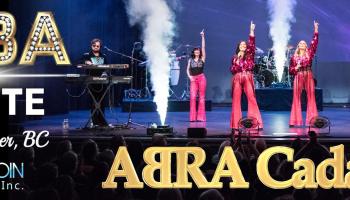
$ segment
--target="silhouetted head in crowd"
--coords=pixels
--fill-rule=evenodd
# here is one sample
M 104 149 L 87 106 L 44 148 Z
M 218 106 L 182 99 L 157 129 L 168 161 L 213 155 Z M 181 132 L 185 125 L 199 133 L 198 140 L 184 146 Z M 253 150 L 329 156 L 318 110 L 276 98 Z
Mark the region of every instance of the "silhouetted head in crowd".
M 136 141 L 132 141 L 128 142 L 128 148 L 127 146 L 128 151 L 133 163 L 135 166 L 139 166 L 143 161 L 143 156 L 144 148 L 141 142 L 137 140 Z
M 93 198 L 90 197 L 89 199 L 94 200 L 120 200 L 118 199 L 124 200 L 125 198 L 116 195 L 116 194 L 115 190 L 111 189 L 104 189 L 101 187 L 96 187 L 93 193 Z
M 92 179 L 94 184 L 99 185 L 104 181 L 108 175 L 110 168 L 106 162 L 97 162 L 95 166 L 93 171 L 91 175 Z M 117 184 L 120 185 L 122 184 Z
M 255 143 L 255 147 L 259 153 L 263 152 L 267 147 L 265 140 L 261 138 L 257 138 L 259 139 L 256 139 Z
M 58 175 L 58 168 L 55 164 L 51 163 L 46 163 L 44 164 L 38 168 L 37 175 L 39 187 L 44 187 L 51 186 L 55 181 Z
M 199 145 L 199 141 L 197 140 L 193 140 L 189 141 L 186 145 L 186 146 L 191 147 L 198 147 Z
M 29 190 L 27 189 L 22 189 L 20 190 L 15 190 L 8 193 L 8 200 L 26 200 L 28 198 L 29 194 Z
M 230 147 L 232 145 L 230 140 L 226 140 L 222 142 L 219 147 L 218 152 L 219 153 L 217 153 L 219 158 L 220 158 L 225 148 L 226 147 Z
M 110 149 L 115 153 L 116 153 L 119 147 L 122 146 L 126 146 L 126 143 L 124 137 L 119 135 L 115 135 L 117 136 L 113 136 L 111 139 L 110 144 Z
M 87 140 L 83 146 L 82 151 L 82 156 L 85 163 L 86 164 L 90 163 L 88 162 L 92 162 L 96 161 L 96 158 L 99 152 L 99 150 L 98 146 L 95 141 L 94 141 L 90 139 L 88 140 Z
M 152 138 L 152 146 L 158 146 L 163 147 L 168 145 L 167 143 L 166 136 L 159 134 L 154 134 Z
M 316 193 L 317 193 L 315 200 L 341 200 L 343 199 L 339 189 L 324 189 L 320 187 L 319 186 Z
M 317 142 L 317 135 L 315 131 L 310 131 L 309 130 L 308 135 L 310 139 L 310 142 L 315 143 Z
M 294 200 L 292 195 L 288 194 L 284 194 L 286 195 L 282 195 L 275 198 L 274 200 Z
M 55 188 L 57 191 L 61 200 L 72 200 L 76 198 L 76 193 L 74 187 L 75 187 L 73 179 L 69 176 L 68 175 L 65 175 L 58 177 L 55 183 Z
M 296 154 L 302 147 L 303 146 L 302 143 L 301 139 L 299 137 L 297 138 L 291 142 L 291 148 L 293 148 L 295 153 Z
M 157 200 L 181 200 L 183 199 L 181 191 L 178 189 L 161 189 L 160 191 L 159 189 L 157 196 Z
M 216 164 L 218 163 L 221 156 L 223 152 L 225 147 L 230 146 L 231 146 L 231 141 L 229 140 L 224 140 L 220 145 L 218 150 L 217 153 L 218 154 L 215 154 L 212 158 L 212 163 Z
M 306 189 L 295 189 L 293 192 L 293 196 L 294 200 L 299 200 L 312 199 L 312 194 L 310 190 Z
M 283 180 L 289 179 L 292 176 L 294 172 L 294 167 L 292 162 L 288 162 L 287 160 L 283 160 L 280 164 L 277 169 L 276 174 L 282 177 L 283 178 L 284 178 Z
M 205 191 L 199 196 L 199 200 L 224 200 L 224 198 L 220 192 L 218 190 L 214 189 L 210 189 Z
M 61 159 L 60 158 L 59 167 L 60 174 L 65 175 L 73 175 L 76 173 L 78 166 L 78 157 L 76 153 L 72 151 L 67 151 L 69 152 L 64 153 Z
M 99 153 L 98 158 L 99 161 L 105 162 L 110 166 L 111 166 L 114 160 L 115 155 L 113 151 L 109 149 L 107 149 L 103 150 L 103 151 Z
M 56 150 L 56 154 L 57 158 L 60 158 L 65 153 L 72 150 L 72 145 L 71 141 L 68 140 L 64 140 L 60 142 L 57 145 Z
M 18 162 L 22 162 L 25 164 L 23 165 L 27 165 L 34 162 L 35 157 L 35 153 L 34 148 L 30 147 L 26 148 L 22 147 L 24 148 L 21 148 L 18 152 L 17 158 Z
M 34 191 L 30 193 L 27 200 L 60 200 L 59 196 L 56 190 L 52 189 L 41 189 Z

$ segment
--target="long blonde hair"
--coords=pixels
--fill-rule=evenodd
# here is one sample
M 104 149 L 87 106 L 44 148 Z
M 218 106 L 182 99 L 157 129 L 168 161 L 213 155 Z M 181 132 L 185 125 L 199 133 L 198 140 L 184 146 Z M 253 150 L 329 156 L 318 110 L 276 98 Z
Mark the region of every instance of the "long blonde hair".
M 309 57 L 309 50 L 307 45 L 305 41 L 303 40 L 301 40 L 298 44 L 296 49 L 294 53 L 294 56 L 298 56 L 299 58 L 300 54 L 300 51 L 299 46 L 300 42 L 303 42 L 301 41 L 305 42 L 306 46 L 305 53 L 303 54 L 307 57 Z

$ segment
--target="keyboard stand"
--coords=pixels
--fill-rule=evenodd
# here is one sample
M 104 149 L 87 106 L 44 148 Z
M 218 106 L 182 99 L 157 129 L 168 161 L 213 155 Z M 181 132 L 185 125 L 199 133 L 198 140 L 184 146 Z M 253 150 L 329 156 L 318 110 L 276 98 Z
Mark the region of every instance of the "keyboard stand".
M 110 89 L 113 84 L 111 81 L 107 84 L 107 87 L 101 97 L 99 101 L 97 101 L 97 100 L 93 94 L 89 86 L 95 83 L 89 84 L 88 82 L 87 87 L 88 92 L 92 99 L 93 100 L 94 108 L 90 114 L 90 116 L 84 127 L 85 128 L 92 128 L 88 125 L 92 122 L 92 119 L 95 113 L 99 112 L 102 116 L 104 120 L 104 121 L 108 122 L 107 121 L 103 112 L 101 109 L 101 105 L 106 95 L 110 90 Z M 106 84 L 102 84 L 100 85 L 104 85 Z M 108 126 L 108 123 L 107 124 Z

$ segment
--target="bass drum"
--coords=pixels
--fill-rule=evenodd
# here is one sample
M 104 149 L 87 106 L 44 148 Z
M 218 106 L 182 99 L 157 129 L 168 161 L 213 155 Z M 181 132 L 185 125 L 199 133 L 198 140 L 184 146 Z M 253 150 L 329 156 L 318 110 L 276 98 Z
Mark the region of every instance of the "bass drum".
M 267 70 L 263 70 L 262 73 L 261 73 L 264 78 L 264 87 L 270 87 L 272 83 L 277 82 L 278 79 L 276 75 L 271 71 L 266 69 Z
M 170 84 L 171 86 L 175 86 L 178 85 L 179 81 L 180 73 L 180 68 L 179 61 L 175 60 L 174 59 L 171 63 L 170 68 Z

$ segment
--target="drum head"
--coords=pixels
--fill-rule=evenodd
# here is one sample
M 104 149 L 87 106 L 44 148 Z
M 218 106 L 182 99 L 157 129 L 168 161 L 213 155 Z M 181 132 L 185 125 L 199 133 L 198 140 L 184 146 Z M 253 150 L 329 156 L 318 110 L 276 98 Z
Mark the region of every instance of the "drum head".
M 178 85 L 179 81 L 180 73 L 180 68 L 179 61 L 175 61 L 171 63 L 170 68 L 171 68 L 170 71 L 170 84 L 171 86 L 175 86 Z
M 265 87 L 267 87 L 271 86 L 272 83 L 277 81 L 277 78 L 274 74 L 274 73 L 269 70 L 264 70 L 262 71 L 262 75 L 264 78 L 264 83 Z

